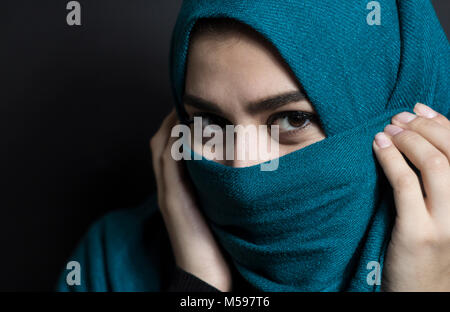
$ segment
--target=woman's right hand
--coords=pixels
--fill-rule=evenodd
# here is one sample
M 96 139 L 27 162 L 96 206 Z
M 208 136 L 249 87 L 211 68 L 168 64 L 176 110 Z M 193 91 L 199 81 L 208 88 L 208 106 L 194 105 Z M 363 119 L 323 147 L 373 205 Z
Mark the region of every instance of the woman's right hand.
M 171 138 L 170 134 L 173 126 L 177 125 L 177 117 L 174 109 L 163 122 L 161 127 L 151 140 L 150 145 L 152 153 L 152 160 L 157 186 L 158 204 L 168 232 L 176 263 L 181 269 L 192 274 L 207 283 L 222 291 L 231 291 L 231 272 L 212 233 L 198 207 L 192 186 L 182 161 L 175 161 L 171 155 L 171 147 L 176 138 Z

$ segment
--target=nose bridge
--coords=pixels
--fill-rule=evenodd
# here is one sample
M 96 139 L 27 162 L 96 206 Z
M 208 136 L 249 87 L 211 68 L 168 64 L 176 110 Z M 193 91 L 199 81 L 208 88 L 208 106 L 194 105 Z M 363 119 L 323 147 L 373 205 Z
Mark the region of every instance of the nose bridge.
M 242 122 L 234 126 L 234 140 L 233 145 L 234 151 L 232 160 L 227 160 L 228 164 L 233 167 L 246 167 L 254 165 L 260 163 L 258 148 L 259 132 L 258 134 L 259 125 L 251 120 L 242 120 Z
M 230 124 L 221 129 L 221 143 L 217 145 L 217 141 L 213 143 L 208 141 L 208 146 L 205 145 L 205 141 L 201 142 L 199 147 L 203 148 L 204 156 L 207 158 L 231 167 L 247 167 L 259 164 L 279 156 L 274 156 L 272 145 L 273 145 L 272 138 L 267 128 L 259 124 L 259 120 L 254 115 L 241 111 L 234 111 L 229 113 L 228 119 Z M 216 135 L 211 136 L 216 138 Z

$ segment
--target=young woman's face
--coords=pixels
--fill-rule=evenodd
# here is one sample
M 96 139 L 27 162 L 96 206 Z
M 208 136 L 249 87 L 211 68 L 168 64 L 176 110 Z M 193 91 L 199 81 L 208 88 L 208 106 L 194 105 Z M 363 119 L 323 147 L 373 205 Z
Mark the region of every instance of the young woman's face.
M 313 107 L 305 97 L 291 73 L 284 64 L 265 42 L 244 34 L 227 34 L 219 38 L 210 34 L 202 34 L 195 37 L 191 43 L 188 56 L 184 100 L 185 109 L 191 118 L 197 116 L 202 117 L 203 126 L 214 124 L 225 129 L 225 125 L 239 125 L 246 126 L 279 125 L 279 153 L 269 158 L 274 158 L 282 156 L 312 144 L 325 138 L 325 134 L 319 124 L 318 119 Z M 235 160 L 223 160 L 211 159 L 229 166 L 238 167 L 245 167 L 258 164 L 269 159 L 238 160 L 234 156 Z M 235 145 L 235 153 L 239 152 L 239 146 Z M 268 140 L 273 140 L 268 135 Z

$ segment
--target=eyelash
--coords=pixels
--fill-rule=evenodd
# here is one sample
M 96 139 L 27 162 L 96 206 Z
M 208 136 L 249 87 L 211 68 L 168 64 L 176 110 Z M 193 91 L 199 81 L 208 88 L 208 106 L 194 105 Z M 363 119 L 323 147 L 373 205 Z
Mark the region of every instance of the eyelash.
M 267 122 L 268 126 L 271 126 L 276 120 L 288 117 L 292 117 L 299 118 L 302 122 L 301 126 L 299 126 L 295 129 L 283 132 L 284 135 L 291 135 L 295 134 L 304 129 L 312 122 L 316 121 L 317 114 L 307 112 L 299 111 L 285 111 L 283 112 L 277 113 L 269 117 L 269 118 Z
M 318 116 L 314 113 L 307 112 L 301 111 L 286 111 L 277 113 L 269 117 L 266 123 L 269 127 L 277 120 L 282 118 L 291 117 L 295 116 L 296 118 L 300 118 L 305 122 L 296 129 L 283 132 L 282 131 L 283 135 L 292 135 L 296 134 L 300 131 L 304 130 L 312 122 L 317 122 Z M 189 123 L 193 123 L 193 117 L 199 117 L 206 118 L 212 121 L 209 123 L 211 124 L 217 125 L 223 128 L 227 125 L 231 124 L 225 119 L 221 117 L 210 113 L 200 112 L 193 114 L 191 119 L 186 122 Z

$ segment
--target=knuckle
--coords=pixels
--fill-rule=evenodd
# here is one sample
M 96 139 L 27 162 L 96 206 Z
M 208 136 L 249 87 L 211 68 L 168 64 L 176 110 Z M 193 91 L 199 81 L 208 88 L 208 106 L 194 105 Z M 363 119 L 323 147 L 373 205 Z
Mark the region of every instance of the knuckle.
M 154 135 L 150 140 L 150 146 L 153 150 L 156 146 L 157 142 L 157 135 Z
M 422 225 L 424 226 L 418 225 L 414 232 L 409 232 L 408 236 L 408 240 L 410 244 L 414 246 L 422 249 L 431 248 L 438 248 L 444 246 L 450 246 L 450 231 L 443 230 L 438 227 L 434 224 Z
M 448 128 L 449 126 L 450 128 L 450 122 L 444 115 L 440 114 L 438 116 L 434 118 L 434 120 L 443 126 Z
M 155 144 L 153 137 L 150 141 L 150 148 L 153 152 L 154 151 L 155 145 Z
M 425 170 L 434 171 L 442 171 L 448 169 L 449 165 L 448 159 L 441 153 L 434 153 L 425 158 L 425 162 L 423 166 Z
M 431 231 L 425 231 L 427 232 L 420 233 L 420 234 L 416 236 L 416 245 L 423 248 L 436 246 L 440 241 L 439 237 L 436 235 Z
M 395 180 L 395 185 L 392 187 L 400 191 L 409 190 L 410 190 L 416 187 L 418 183 L 418 179 L 417 176 L 413 173 L 406 173 L 399 175 Z
M 410 245 L 420 249 L 421 248 L 425 248 L 433 246 L 440 242 L 440 238 L 437 232 L 433 230 L 433 228 L 428 224 L 418 221 L 415 226 L 411 228 L 405 235 L 405 237 Z
M 400 133 L 394 136 L 393 139 L 396 143 L 400 143 L 403 145 L 407 146 L 413 144 L 414 144 L 418 137 L 418 136 L 415 132 L 407 130 L 405 130 Z
M 160 145 L 161 145 L 162 140 L 161 136 L 159 132 L 157 132 L 150 140 L 150 146 L 152 150 L 152 151 L 156 151 L 161 149 Z
M 417 129 L 419 130 L 429 126 L 432 123 L 434 123 L 434 121 L 430 119 L 418 116 L 410 123 L 410 127 L 413 129 Z

